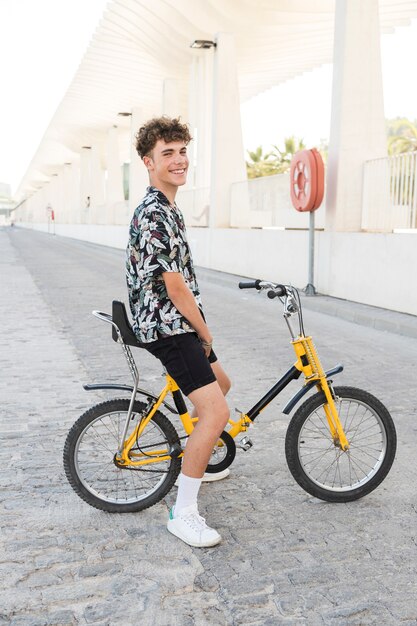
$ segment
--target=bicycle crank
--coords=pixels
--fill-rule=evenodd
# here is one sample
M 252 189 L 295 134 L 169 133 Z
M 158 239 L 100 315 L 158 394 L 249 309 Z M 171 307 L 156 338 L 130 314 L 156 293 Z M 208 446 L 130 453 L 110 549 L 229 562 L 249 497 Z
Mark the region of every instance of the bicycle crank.
M 250 438 L 246 436 L 236 443 L 236 446 L 244 451 L 248 451 L 253 445 L 253 444 Z

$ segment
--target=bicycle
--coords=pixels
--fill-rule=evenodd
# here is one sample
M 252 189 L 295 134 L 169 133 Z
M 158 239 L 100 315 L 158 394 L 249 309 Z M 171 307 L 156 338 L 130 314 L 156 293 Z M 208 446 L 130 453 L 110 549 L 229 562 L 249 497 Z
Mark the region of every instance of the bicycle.
M 281 410 L 288 415 L 306 394 L 316 388 L 316 392 L 301 404 L 290 421 L 285 438 L 285 455 L 289 469 L 296 482 L 311 495 L 329 502 L 346 502 L 358 499 L 370 493 L 383 481 L 392 466 L 396 450 L 396 430 L 388 410 L 378 399 L 366 391 L 349 386 L 333 387 L 332 378 L 343 370 L 342 364 L 324 372 L 311 336 L 305 334 L 301 303 L 298 291 L 291 286 L 257 280 L 238 283 L 241 289 L 254 288 L 260 291 L 267 290 L 269 299 L 278 298 L 284 308 L 283 316 L 288 327 L 297 361 L 247 413 L 240 413 L 237 420 L 230 419 L 227 429 L 221 434 L 205 472 L 218 472 L 228 467 L 234 460 L 237 446 L 247 451 L 253 445 L 246 434 L 236 445 L 235 439 L 241 433 L 245 433 L 261 412 L 290 382 L 304 375 L 304 384 Z M 129 391 L 130 399 L 112 399 L 95 405 L 79 418 L 68 433 L 64 448 L 64 469 L 70 484 L 79 497 L 95 508 L 110 512 L 133 512 L 145 509 L 160 501 L 172 488 L 180 471 L 183 442 L 191 433 L 198 418 L 191 418 L 180 390 L 173 379 L 166 373 L 166 384 L 158 396 L 139 387 L 139 373 L 130 347 L 141 347 L 131 327 L 124 304 L 113 300 L 112 315 L 95 310 L 92 315 L 112 325 L 112 338 L 122 346 L 133 380 L 133 386 L 109 383 L 85 384 L 85 390 L 108 390 Z M 180 438 L 175 427 L 161 408 L 179 416 L 186 435 Z M 298 334 L 294 332 L 291 319 L 294 315 L 298 319 Z M 170 393 L 174 406 L 165 400 Z

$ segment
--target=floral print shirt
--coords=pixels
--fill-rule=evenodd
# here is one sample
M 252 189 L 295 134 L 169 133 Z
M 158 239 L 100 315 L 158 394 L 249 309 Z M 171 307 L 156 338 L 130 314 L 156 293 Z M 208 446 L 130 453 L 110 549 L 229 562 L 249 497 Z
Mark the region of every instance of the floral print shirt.
M 144 198 L 134 212 L 129 231 L 129 239 L 126 254 L 126 275 L 131 313 L 134 320 L 133 329 L 140 343 L 148 343 L 168 336 L 194 331 L 188 321 L 176 308 L 169 297 L 162 276 L 162 272 L 180 272 L 185 282 L 193 294 L 198 307 L 202 310 L 201 296 L 196 279 L 191 254 L 187 240 L 183 216 L 176 205 L 172 206 L 164 194 L 150 185 Z

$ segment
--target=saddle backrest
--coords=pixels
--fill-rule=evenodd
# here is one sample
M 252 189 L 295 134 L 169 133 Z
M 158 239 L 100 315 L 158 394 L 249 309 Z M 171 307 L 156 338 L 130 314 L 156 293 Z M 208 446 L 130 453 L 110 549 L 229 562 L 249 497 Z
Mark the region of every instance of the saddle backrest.
M 124 303 L 120 301 L 114 300 L 112 303 L 112 320 L 118 327 L 125 344 L 137 347 L 142 347 L 131 327 Z M 112 337 L 114 341 L 118 342 L 118 336 L 115 328 L 112 326 Z

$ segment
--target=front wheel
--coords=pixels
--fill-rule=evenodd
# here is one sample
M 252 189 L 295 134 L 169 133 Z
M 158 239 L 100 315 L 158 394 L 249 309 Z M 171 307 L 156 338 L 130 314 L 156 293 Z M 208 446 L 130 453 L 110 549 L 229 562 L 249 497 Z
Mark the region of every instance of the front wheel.
M 394 460 L 396 449 L 396 433 L 394 424 L 388 411 L 379 400 L 367 392 L 353 387 L 334 387 L 335 402 L 339 417 L 350 446 L 346 452 L 333 442 L 324 410 L 326 400 L 323 392 L 316 394 L 303 403 L 292 418 L 286 434 L 285 451 L 288 466 L 294 478 L 303 489 L 313 496 L 329 502 L 346 502 L 358 499 L 374 490 L 384 479 L 388 473 Z
M 103 511 L 120 513 L 141 511 L 157 503 L 169 492 L 179 473 L 181 465 L 180 459 L 174 457 L 166 458 L 169 451 L 180 447 L 179 438 L 174 427 L 164 414 L 157 410 L 131 451 L 132 460 L 162 457 L 161 461 L 151 462 L 142 466 L 121 468 L 116 464 L 115 459 L 128 412 L 129 400 L 115 399 L 96 405 L 81 416 L 70 430 L 65 443 L 63 457 L 65 473 L 72 488 L 82 499 L 92 506 Z M 147 414 L 148 408 L 144 403 L 135 401 L 127 435 L 128 437 L 140 419 Z

